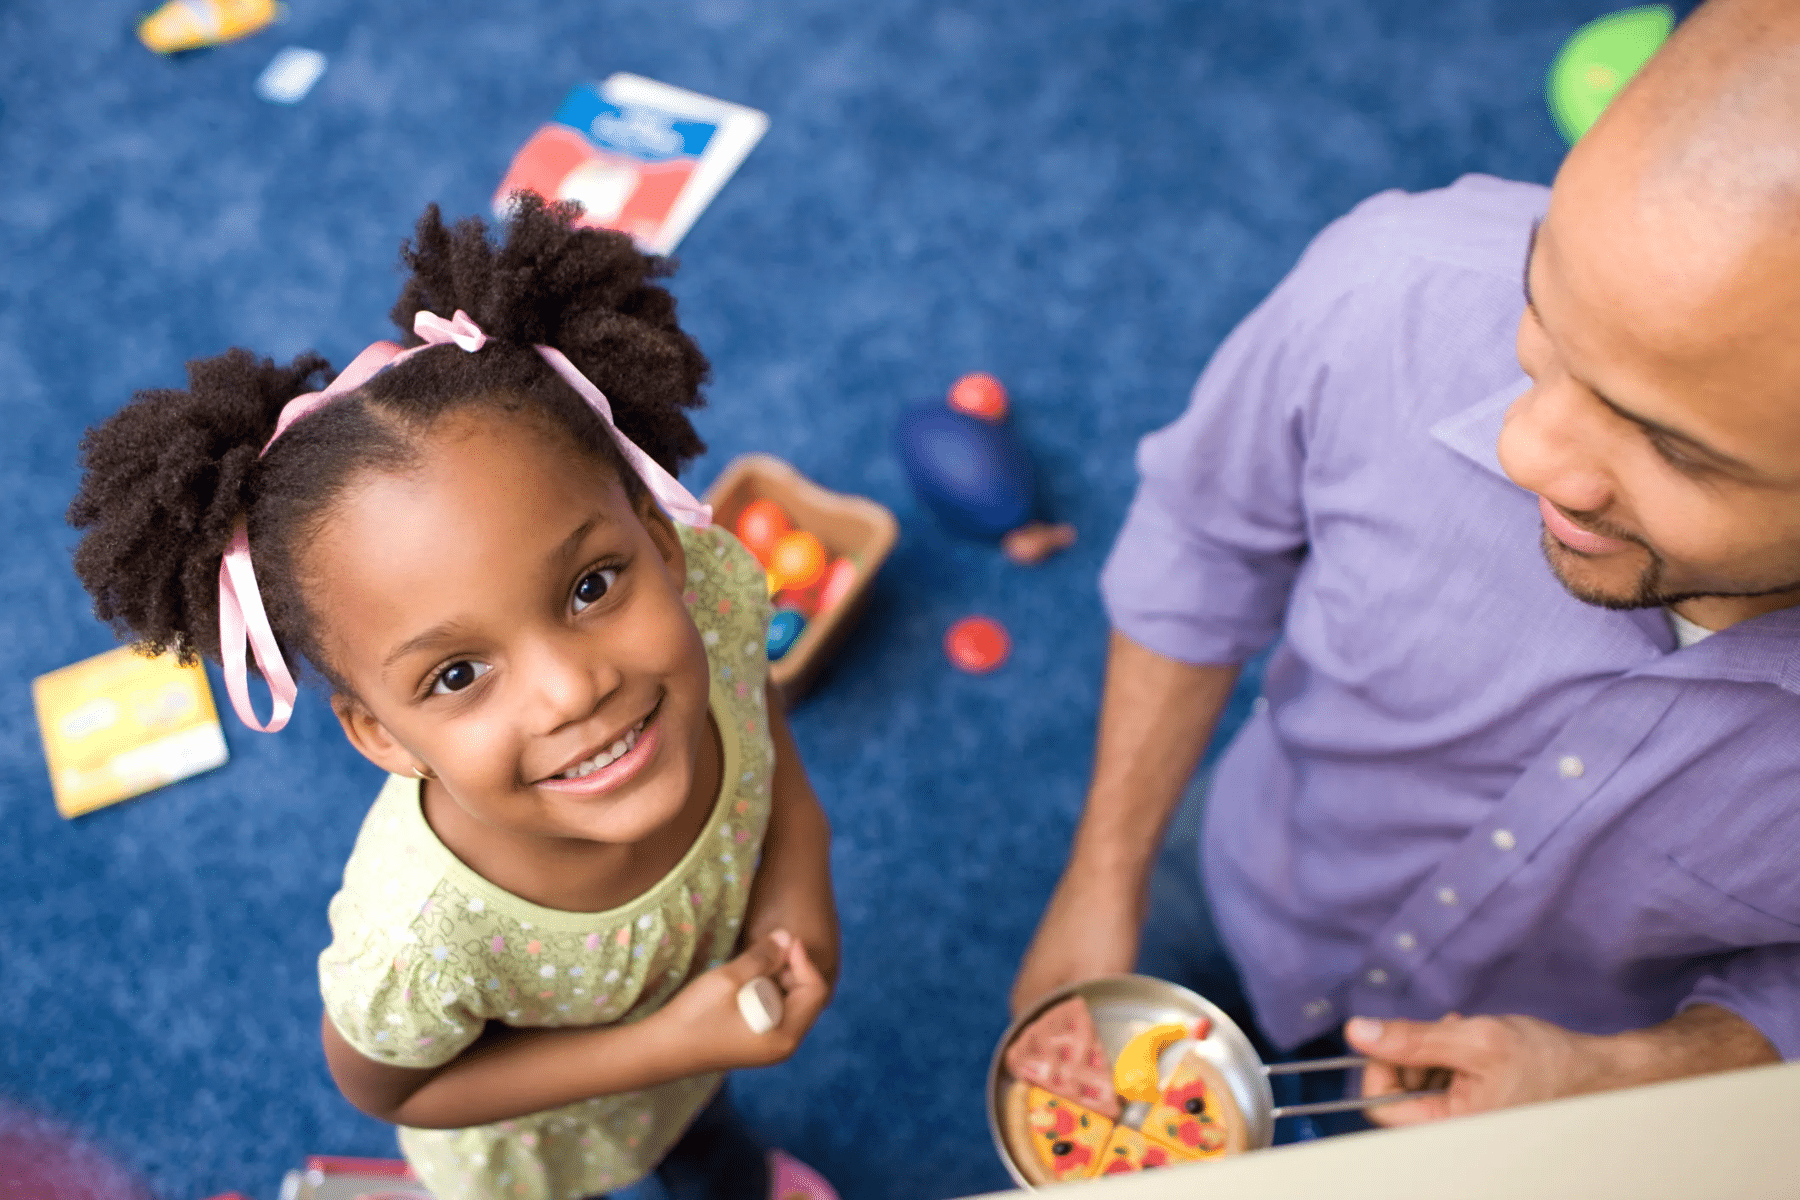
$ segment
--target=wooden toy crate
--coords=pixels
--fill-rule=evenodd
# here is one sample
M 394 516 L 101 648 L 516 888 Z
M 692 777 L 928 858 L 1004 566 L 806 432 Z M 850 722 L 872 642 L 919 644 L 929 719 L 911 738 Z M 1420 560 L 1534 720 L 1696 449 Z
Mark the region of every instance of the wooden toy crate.
M 846 557 L 856 565 L 856 580 L 841 602 L 811 620 L 784 658 L 771 664 L 771 677 L 784 702 L 791 707 L 809 691 L 865 606 L 871 582 L 898 539 L 898 522 L 891 512 L 879 503 L 863 497 L 829 491 L 810 481 L 787 463 L 771 455 L 756 453 L 734 458 L 703 497 L 713 506 L 715 522 L 732 531 L 743 508 L 757 499 L 773 499 L 787 514 L 795 527 L 816 535 L 831 558 Z

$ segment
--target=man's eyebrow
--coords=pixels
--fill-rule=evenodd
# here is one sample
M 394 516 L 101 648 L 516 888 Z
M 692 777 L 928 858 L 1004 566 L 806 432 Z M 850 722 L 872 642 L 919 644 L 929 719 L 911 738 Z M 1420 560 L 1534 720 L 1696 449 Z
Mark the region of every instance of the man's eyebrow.
M 1634 413 L 1596 391 L 1595 397 L 1615 414 L 1662 438 L 1680 443 L 1686 449 L 1728 472 L 1741 475 L 1756 476 L 1757 470 L 1745 462 L 1710 446 L 1689 434 Z
M 384 671 L 411 654 L 453 641 L 462 636 L 461 627 L 454 621 L 448 621 L 433 627 L 399 645 L 383 661 Z M 597 526 L 611 523 L 610 517 L 603 511 L 596 511 L 573 530 L 551 553 L 552 561 L 567 561 Z
M 1535 306 L 1531 292 L 1530 281 L 1530 270 L 1541 225 L 1543 218 L 1533 219 L 1529 233 L 1522 274 L 1522 285 L 1526 307 L 1535 313 Z

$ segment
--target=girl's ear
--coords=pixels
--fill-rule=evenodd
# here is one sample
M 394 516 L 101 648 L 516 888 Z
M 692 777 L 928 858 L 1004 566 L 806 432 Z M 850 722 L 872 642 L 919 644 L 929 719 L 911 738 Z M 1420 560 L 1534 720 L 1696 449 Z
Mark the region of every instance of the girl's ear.
M 686 570 L 685 549 L 672 520 L 657 504 L 654 498 L 646 491 L 640 493 L 634 508 L 679 588 L 685 586 Z
M 413 777 L 423 777 L 430 774 L 429 768 L 398 742 L 379 720 L 357 700 L 340 693 L 332 695 L 331 706 L 351 744 L 366 758 L 391 774 Z

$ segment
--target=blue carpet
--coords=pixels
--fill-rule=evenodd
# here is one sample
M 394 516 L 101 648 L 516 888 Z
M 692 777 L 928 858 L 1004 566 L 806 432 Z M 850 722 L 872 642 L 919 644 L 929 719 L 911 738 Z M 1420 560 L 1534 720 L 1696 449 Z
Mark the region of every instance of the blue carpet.
M 318 1050 L 315 956 L 326 940 L 325 905 L 378 778 L 347 746 L 317 696 L 279 738 L 228 727 L 229 767 L 69 824 L 53 811 L 26 684 L 30 677 L 111 646 L 67 567 L 76 438 L 140 387 L 180 384 L 184 361 L 239 343 L 282 358 L 315 346 L 339 363 L 386 329 L 397 243 L 429 200 L 456 214 L 482 211 L 512 152 L 575 82 L 626 69 L 767 109 L 772 131 L 682 245 L 682 311 L 716 366 L 700 485 L 740 451 L 772 450 L 829 487 L 869 493 L 898 512 L 905 532 L 857 635 L 795 727 L 837 831 L 834 860 L 846 932 L 840 997 L 792 1063 L 740 1078 L 740 1099 L 762 1131 L 820 1167 L 852 1198 L 951 1197 L 1005 1184 L 984 1130 L 980 1087 L 1013 969 L 1063 859 L 1088 769 L 1105 628 L 1093 581 L 1132 490 L 1133 441 L 1174 415 L 1214 344 L 1288 267 L 1313 231 L 1374 190 L 1441 186 L 1467 170 L 1547 181 L 1562 151 L 1541 99 L 1544 70 L 1561 41 L 1605 0 L 1261 0 L 1221 6 L 1152 0 L 867 0 L 362 3 L 294 0 L 287 25 L 246 42 L 165 62 L 136 45 L 124 0 L 11 0 L 0 8 L 0 494 L 8 537 L 0 564 L 0 1096 L 76 1127 L 168 1200 L 237 1189 L 270 1200 L 283 1170 L 310 1153 L 392 1154 L 392 1134 L 339 1099 Z M 1081 527 L 1076 549 L 1035 572 L 940 533 L 911 499 L 886 441 L 896 415 L 974 368 L 1008 381 L 1053 514 Z M 1002 618 L 1017 638 L 1011 665 L 979 680 L 949 670 L 938 644 L 951 620 L 977 610 Z M 258 102 L 250 83 L 278 47 L 322 49 L 331 65 L 313 94 L 293 109 Z

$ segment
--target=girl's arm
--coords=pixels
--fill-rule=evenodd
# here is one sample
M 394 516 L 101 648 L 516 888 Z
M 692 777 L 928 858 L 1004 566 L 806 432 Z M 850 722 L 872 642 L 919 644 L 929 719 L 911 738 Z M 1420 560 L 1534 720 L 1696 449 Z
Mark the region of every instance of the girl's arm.
M 633 1024 L 565 1029 L 517 1030 L 495 1025 L 452 1061 L 432 1069 L 401 1068 L 369 1059 L 347 1043 L 327 1015 L 321 1025 L 327 1064 L 344 1097 L 361 1111 L 391 1123 L 420 1128 L 461 1128 L 529 1115 L 597 1096 L 627 1092 L 711 1071 L 772 1064 L 789 1057 L 829 996 L 829 986 L 813 966 L 802 943 L 775 929 L 736 958 L 690 981 L 664 1008 Z M 760 974 L 791 979 L 781 1025 L 761 1035 L 751 1033 L 737 1008 L 737 989 Z
M 771 686 L 766 689 L 769 724 L 775 750 L 771 812 L 763 844 L 761 861 L 750 895 L 743 937 L 752 944 L 778 928 L 789 931 L 803 943 L 825 981 L 835 984 L 840 954 L 839 931 L 829 866 L 830 825 L 811 786 L 776 691 Z M 785 990 L 791 982 L 785 977 L 779 980 Z

